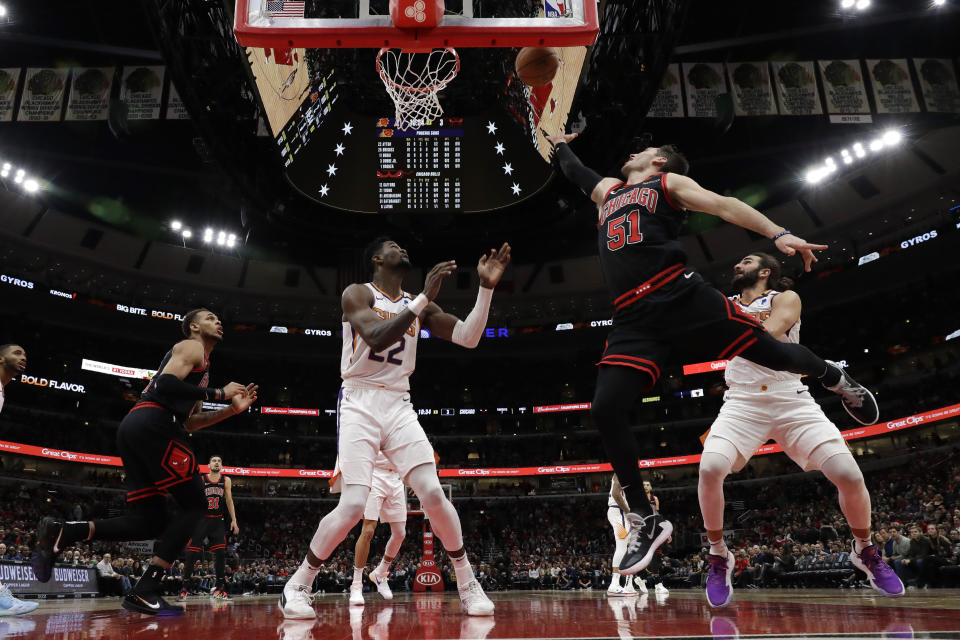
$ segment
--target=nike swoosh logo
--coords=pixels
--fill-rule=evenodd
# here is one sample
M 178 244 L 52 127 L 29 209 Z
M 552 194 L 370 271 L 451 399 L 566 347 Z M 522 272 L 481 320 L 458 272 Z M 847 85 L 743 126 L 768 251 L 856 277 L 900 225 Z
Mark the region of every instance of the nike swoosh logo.
M 146 601 L 143 597 L 139 596 L 136 597 L 145 605 L 150 608 L 155 610 L 160 608 L 160 604 L 158 603 L 153 603 L 153 604 Z
M 689 279 L 693 274 L 693 272 L 683 275 L 685 279 Z
M 805 392 L 806 391 L 802 389 L 800 390 L 796 390 L 797 394 L 801 394 Z

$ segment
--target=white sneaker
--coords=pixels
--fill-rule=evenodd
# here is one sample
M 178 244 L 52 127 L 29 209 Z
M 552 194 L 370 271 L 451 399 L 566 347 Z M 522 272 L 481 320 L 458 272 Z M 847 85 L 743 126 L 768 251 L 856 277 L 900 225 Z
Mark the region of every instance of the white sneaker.
M 38 608 L 40 602 L 25 601 L 15 598 L 7 586 L 0 584 L 0 616 L 13 616 L 28 613 Z
M 646 582 L 644 578 L 640 576 L 634 576 L 634 582 L 641 593 L 646 594 L 648 593 L 648 588 L 647 590 Z
M 637 596 L 638 594 L 637 590 L 633 587 L 632 582 L 628 580 L 627 586 L 622 589 L 622 595 L 626 597 Z
M 657 583 L 655 586 L 655 594 L 669 594 L 669 590 L 661 583 Z
M 358 584 L 352 584 L 350 589 L 350 593 L 349 602 L 350 606 L 364 606 L 364 601 L 362 591 L 362 583 Z
M 284 620 L 277 626 L 277 634 L 278 640 L 313 640 L 313 628 L 317 620 Z
M 474 616 L 493 615 L 494 611 L 494 605 L 490 599 L 485 594 L 477 580 L 473 579 L 465 585 L 458 587 L 463 613 Z
M 295 583 L 289 579 L 285 586 L 278 603 L 278 607 L 285 618 L 292 619 L 314 619 L 318 616 L 312 605 L 312 596 L 309 586 Z
M 616 597 L 623 596 L 624 592 L 623 588 L 618 586 L 610 585 L 607 590 L 607 595 L 612 597 Z
M 388 576 L 382 576 L 375 570 L 368 574 L 369 579 L 376 585 L 378 591 L 385 600 L 393 600 L 393 595 L 388 583 Z

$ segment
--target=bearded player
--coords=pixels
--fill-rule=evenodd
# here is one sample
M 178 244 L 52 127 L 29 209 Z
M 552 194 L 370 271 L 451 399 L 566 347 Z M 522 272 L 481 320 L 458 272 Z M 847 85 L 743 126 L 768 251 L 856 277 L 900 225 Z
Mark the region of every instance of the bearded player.
M 874 589 L 887 596 L 903 596 L 904 586 L 893 570 L 883 560 L 871 539 L 871 500 L 858 465 L 837 428 L 825 415 L 797 374 L 773 371 L 738 356 L 729 361 L 725 371 L 726 391 L 723 405 L 706 438 L 699 470 L 698 496 L 710 546 L 706 594 L 710 606 L 721 607 L 729 603 L 733 596 L 732 579 L 735 559 L 723 541 L 724 496 L 723 481 L 732 471 L 740 471 L 757 449 L 772 438 L 782 447 L 785 453 L 805 471 L 819 470 L 838 488 L 840 505 L 854 536 L 851 562 L 865 573 Z M 781 265 L 774 257 L 764 253 L 746 255 L 734 268 L 733 286 L 741 292 L 730 299 L 740 310 L 762 322 L 769 335 L 778 340 L 795 344 L 799 342 L 801 299 L 791 288 L 791 280 L 781 277 Z
M 221 388 L 209 387 L 210 352 L 224 339 L 220 319 L 208 309 L 196 309 L 187 313 L 180 327 L 185 339 L 177 343 L 162 359 L 157 374 L 142 392 L 141 398 L 122 420 L 117 432 L 117 447 L 122 458 L 127 487 L 125 516 L 93 521 L 65 522 L 49 517 L 42 518 L 38 527 L 38 540 L 31 562 L 38 581 L 47 582 L 51 578 L 54 561 L 60 549 L 79 541 L 103 540 L 118 541 L 156 539 L 153 558 L 133 589 L 122 601 L 122 606 L 129 610 L 150 615 L 176 615 L 184 612 L 184 608 L 167 602 L 162 596 L 162 579 L 165 572 L 177 558 L 206 512 L 207 504 L 188 433 L 207 427 L 247 410 L 257 399 L 257 385 L 232 382 Z M 204 400 L 222 402 L 230 399 L 230 404 L 216 411 L 200 412 Z M 168 516 L 166 504 L 167 494 L 173 498 L 181 509 L 177 515 Z
M 0 412 L 2 412 L 5 398 L 5 390 L 8 384 L 16 377 L 23 374 L 26 370 L 27 358 L 25 349 L 17 344 L 2 344 L 0 348 Z M 8 587 L 0 582 L 0 617 L 25 614 L 35 610 L 40 603 L 23 601 L 14 597 Z
M 480 286 L 475 306 L 463 321 L 445 312 L 434 302 L 443 280 L 457 269 L 454 261 L 439 262 L 426 274 L 423 292 L 414 297 L 402 290 L 402 280 L 411 267 L 407 252 L 389 238 L 380 237 L 369 245 L 364 255 L 373 272 L 372 282 L 347 286 L 342 297 L 343 322 L 342 385 L 338 400 L 338 456 L 342 487 L 338 506 L 321 520 L 303 563 L 286 585 L 278 606 L 286 618 L 316 618 L 309 590 L 320 567 L 362 516 L 372 484 L 377 455 L 381 451 L 401 478 L 414 491 L 453 564 L 463 612 L 469 615 L 492 615 L 494 607 L 476 579 L 466 556 L 458 514 L 443 492 L 437 474 L 434 453 L 410 401 L 409 376 L 414 372 L 417 343 L 421 329 L 466 348 L 476 348 L 486 325 L 492 293 L 510 260 L 510 246 L 504 243 L 500 249 L 481 256 L 477 268 Z
M 662 367 L 673 359 L 716 360 L 739 356 L 770 369 L 805 374 L 841 396 L 845 409 L 862 424 L 871 424 L 879 418 L 875 397 L 841 370 L 800 345 L 780 342 L 765 332 L 761 323 L 737 310 L 734 304 L 689 268 L 679 232 L 688 210 L 703 211 L 765 236 L 787 255 L 801 254 L 807 271 L 815 259 L 813 251 L 828 247 L 807 243 L 740 200 L 710 192 L 685 175 L 690 164 L 673 146 L 650 147 L 629 156 L 621 170 L 624 179 L 604 178 L 582 164 L 567 144 L 576 134 L 547 136 L 555 148 L 555 158 L 563 174 L 581 188 L 598 206 L 597 228 L 600 263 L 614 308 L 613 327 L 598 366 L 598 378 L 590 412 L 631 508 L 628 547 L 621 564 L 621 573 L 631 575 L 647 567 L 659 546 L 671 536 L 673 526 L 645 501 L 638 466 L 639 450 L 630 425 L 630 415 L 640 395 L 657 384 Z

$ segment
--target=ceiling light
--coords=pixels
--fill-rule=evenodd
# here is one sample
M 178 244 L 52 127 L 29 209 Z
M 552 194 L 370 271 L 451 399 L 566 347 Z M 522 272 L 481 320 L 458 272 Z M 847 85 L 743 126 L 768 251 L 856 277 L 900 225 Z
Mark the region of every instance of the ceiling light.
M 824 176 L 823 169 L 812 169 L 807 172 L 805 177 L 808 183 L 816 184 L 821 181 Z
M 12 167 L 12 166 L 9 162 L 5 162 L 2 167 L 3 171 L 9 171 Z
M 236 241 L 236 237 L 234 234 L 230 234 L 227 239 L 227 247 L 232 248 L 235 246 Z
M 844 155 L 843 158 L 843 162 L 848 165 L 853 163 L 853 158 L 849 155 Z
M 182 227 L 182 223 L 178 220 L 173 220 L 170 225 L 172 230 L 177 231 L 181 229 Z
M 883 135 L 883 142 L 888 145 L 894 145 L 899 143 L 902 139 L 902 135 L 899 131 L 893 130 L 887 130 Z
M 23 169 L 18 169 L 16 173 L 16 177 L 21 178 L 25 175 L 25 170 Z
M 943 6 L 946 2 L 946 0 L 933 0 L 934 7 L 935 6 Z M 0 13 L 0 16 L 2 16 L 2 13 Z
M 186 239 L 188 239 L 192 237 L 192 233 L 190 229 L 184 229 L 182 232 L 182 237 Z
M 31 193 L 35 193 L 39 188 L 39 183 L 34 179 L 29 179 L 24 182 L 23 187 L 26 192 Z
M 9 175 L 9 170 L 7 169 L 3 169 L 1 170 L 0 171 L 0 178 L 7 178 Z
M 884 145 L 884 141 L 879 138 L 871 141 L 869 147 L 871 151 L 879 151 Z
M 226 242 L 225 238 L 222 234 L 217 237 L 216 245 L 220 246 L 224 246 Z
M 835 165 L 835 162 L 833 158 L 831 157 L 827 157 L 825 161 L 825 164 L 830 165 Z
M 852 8 L 855 4 L 856 0 L 841 0 L 840 6 L 844 9 L 848 9 Z
M 841 155 L 845 157 L 849 156 L 850 154 L 848 149 L 842 149 L 841 151 Z
M 858 142 L 853 145 L 853 149 L 855 154 L 858 158 L 863 158 L 866 154 L 865 150 L 861 143 Z
M 15 183 L 19 184 L 23 182 L 24 176 L 24 172 L 21 170 L 16 173 L 14 180 Z
M 213 241 L 213 237 L 214 233 L 213 229 L 207 228 L 204 233 L 203 240 L 205 243 L 209 243 Z
M 856 9 L 861 11 L 867 9 L 871 4 L 871 0 L 857 0 L 856 5 Z
M 2 4 L 0 4 L 0 18 L 5 18 L 7 14 L 7 10 L 5 6 Z

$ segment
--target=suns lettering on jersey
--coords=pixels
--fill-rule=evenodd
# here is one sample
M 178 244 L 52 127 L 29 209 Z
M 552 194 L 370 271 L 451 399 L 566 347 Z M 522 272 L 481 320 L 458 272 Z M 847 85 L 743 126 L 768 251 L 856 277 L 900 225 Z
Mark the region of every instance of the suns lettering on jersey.
M 387 311 L 374 307 L 373 309 L 382 320 L 389 320 L 400 314 L 388 311 Z M 417 324 L 419 319 L 415 318 L 414 320 L 404 333 L 412 337 L 416 335 L 417 331 Z

